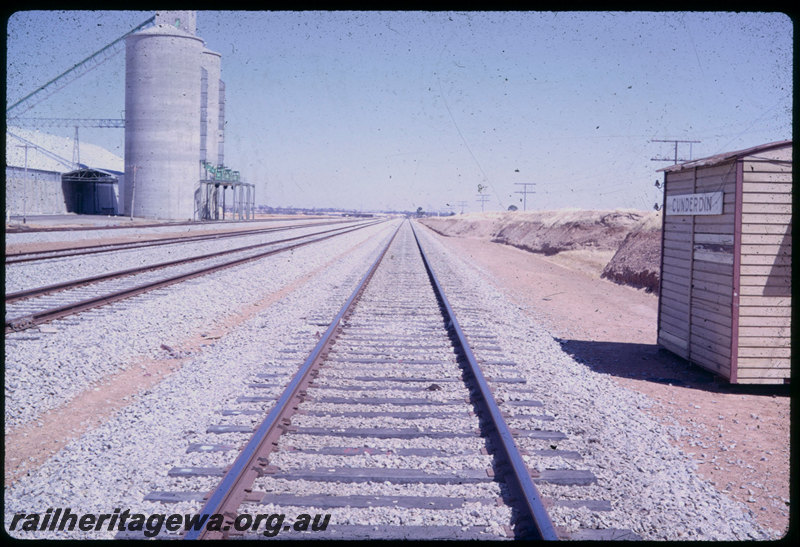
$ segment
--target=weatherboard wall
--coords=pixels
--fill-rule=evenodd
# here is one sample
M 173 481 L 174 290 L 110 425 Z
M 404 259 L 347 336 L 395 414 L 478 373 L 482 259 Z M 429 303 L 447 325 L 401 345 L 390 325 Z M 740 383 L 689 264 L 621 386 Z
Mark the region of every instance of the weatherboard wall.
M 791 142 L 765 152 L 757 148 L 749 155 L 724 155 L 712 161 L 699 161 L 665 169 L 661 280 L 658 325 L 658 344 L 734 383 L 780 383 L 789 378 L 791 300 L 790 295 L 791 253 Z M 717 199 L 712 209 L 704 201 L 709 195 Z M 683 214 L 687 203 L 694 205 L 694 210 Z
M 741 161 L 742 183 L 742 203 L 739 278 L 740 282 L 737 331 L 738 343 L 737 381 L 743 383 L 773 383 L 790 377 L 791 341 L 790 337 L 791 323 L 792 169 L 792 146 L 761 152 L 745 158 Z

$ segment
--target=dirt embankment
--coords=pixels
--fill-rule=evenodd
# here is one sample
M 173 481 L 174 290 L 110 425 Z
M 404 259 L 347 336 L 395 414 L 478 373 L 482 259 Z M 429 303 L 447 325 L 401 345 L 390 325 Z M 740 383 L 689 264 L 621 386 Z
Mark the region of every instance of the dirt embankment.
M 602 277 L 618 283 L 644 289 L 650 292 L 658 293 L 660 274 L 661 242 L 661 219 L 657 212 L 651 216 L 647 217 L 628 233 L 612 258 L 606 265 L 602 273 Z
M 473 213 L 448 217 L 425 218 L 420 221 L 445 236 L 486 239 L 557 259 L 575 252 L 593 252 L 596 260 L 600 260 L 601 276 L 617 283 L 644 289 L 649 292 L 657 292 L 659 284 L 661 227 L 661 213 L 630 210 L 600 211 L 569 210 L 492 213 Z M 614 253 L 609 261 L 609 253 Z

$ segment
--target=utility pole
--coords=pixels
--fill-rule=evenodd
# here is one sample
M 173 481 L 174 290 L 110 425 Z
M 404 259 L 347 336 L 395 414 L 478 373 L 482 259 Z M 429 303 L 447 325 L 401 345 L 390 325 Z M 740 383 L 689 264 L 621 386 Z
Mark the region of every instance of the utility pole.
M 651 161 L 673 161 L 675 165 L 680 161 L 690 161 L 692 158 L 692 143 L 699 143 L 702 141 L 692 140 L 680 140 L 658 139 L 654 139 L 647 142 L 659 142 L 674 143 L 674 158 L 661 158 L 659 157 L 651 158 Z M 678 158 L 678 143 L 688 143 L 690 151 L 688 160 L 684 158 Z
M 73 148 L 73 155 L 72 159 L 74 166 L 75 164 L 75 169 L 80 169 L 79 141 L 79 126 L 75 124 L 75 134 Z
M 465 205 L 466 207 L 467 201 L 463 200 L 465 201 L 460 201 L 456 202 L 460 207 L 460 214 L 463 214 L 464 210 Z
M 653 139 L 648 142 L 660 142 L 673 143 L 674 147 L 674 153 L 673 158 L 669 158 L 657 157 L 651 158 L 651 161 L 672 161 L 675 166 L 680 161 L 691 161 L 692 157 L 692 145 L 695 143 L 699 143 L 702 141 L 694 140 L 682 140 L 674 139 L 676 140 L 664 139 Z M 678 144 L 681 143 L 689 144 L 689 156 L 688 160 L 685 158 L 678 158 Z M 660 210 L 660 206 L 657 202 L 653 205 L 655 210 Z M 655 186 L 660 189 L 662 188 L 661 182 L 656 181 Z
M 533 190 L 528 190 L 528 186 L 534 187 L 535 183 L 514 183 L 515 185 L 519 185 L 523 186 L 523 189 L 519 191 L 515 191 L 515 193 L 523 194 L 523 210 L 526 211 L 527 193 L 534 193 Z
M 27 143 L 23 145 L 15 145 L 19 148 L 25 148 L 25 158 L 24 177 L 22 185 L 23 211 L 23 224 L 27 223 L 26 222 L 26 197 L 27 193 L 28 171 L 28 148 L 37 148 L 34 146 Z
M 484 204 L 489 200 L 489 196 L 484 194 L 479 194 L 475 197 L 478 198 L 475 200 L 480 201 L 481 205 L 481 210 L 483 213 L 484 209 Z
M 134 213 L 134 209 L 135 187 L 135 181 L 136 171 L 138 168 L 137 166 L 133 166 L 133 170 L 132 191 L 131 207 L 130 214 L 130 218 L 131 222 L 133 219 Z

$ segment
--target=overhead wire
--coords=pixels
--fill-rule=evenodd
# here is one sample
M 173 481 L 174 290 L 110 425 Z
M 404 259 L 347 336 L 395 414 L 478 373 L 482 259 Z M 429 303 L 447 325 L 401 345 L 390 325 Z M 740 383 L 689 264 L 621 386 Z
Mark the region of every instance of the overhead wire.
M 501 208 L 504 210 L 505 206 L 493 184 L 490 184 L 489 178 L 483 169 L 480 163 L 468 143 L 456 121 L 454 116 L 450 108 L 442 86 L 440 75 L 438 69 L 436 75 L 440 93 L 445 107 L 452 122 L 465 147 L 469 153 L 482 175 L 484 180 L 487 184 L 487 187 L 491 188 Z M 446 44 L 442 50 L 442 54 L 446 48 Z

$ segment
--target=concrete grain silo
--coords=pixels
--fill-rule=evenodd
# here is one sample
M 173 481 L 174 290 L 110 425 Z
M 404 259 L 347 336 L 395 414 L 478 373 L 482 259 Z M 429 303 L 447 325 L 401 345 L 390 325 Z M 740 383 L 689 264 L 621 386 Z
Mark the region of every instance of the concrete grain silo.
M 125 147 L 125 166 L 126 180 L 124 200 L 124 213 L 146 218 L 191 220 L 194 212 L 194 195 L 198 180 L 198 168 L 200 151 L 201 73 L 201 59 L 204 45 L 201 39 L 175 26 L 162 23 L 126 38 Z

